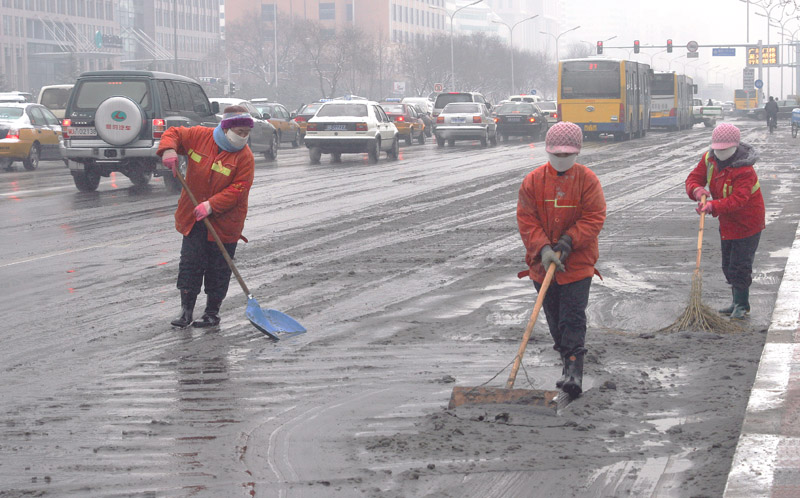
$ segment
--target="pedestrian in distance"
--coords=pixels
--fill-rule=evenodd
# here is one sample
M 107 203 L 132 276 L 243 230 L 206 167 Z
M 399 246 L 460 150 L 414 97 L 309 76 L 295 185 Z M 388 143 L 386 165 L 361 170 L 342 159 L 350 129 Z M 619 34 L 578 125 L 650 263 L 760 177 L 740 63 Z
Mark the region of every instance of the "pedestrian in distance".
M 249 191 L 254 180 L 254 157 L 248 145 L 248 136 L 255 123 L 246 108 L 239 106 L 225 107 L 222 120 L 216 128 L 201 126 L 189 127 L 171 127 L 163 134 L 158 151 L 164 165 L 172 170 L 174 176 L 179 174 L 178 155 L 188 155 L 186 182 L 199 203 L 195 208 L 185 190 L 181 194 L 175 214 L 175 227 L 183 235 L 177 283 L 181 299 L 181 314 L 170 323 L 183 329 L 193 323 L 195 327 L 211 327 L 220 324 L 219 309 L 226 295 L 232 271 L 202 220 L 206 217 L 218 234 L 230 257 L 234 257 L 238 240 L 242 238 L 242 232 L 247 212 Z M 193 322 L 193 312 L 197 297 L 204 283 L 207 297 L 205 310 L 201 320 Z
M 761 233 L 765 226 L 765 207 L 759 181 L 754 166 L 758 157 L 752 146 L 740 141 L 740 130 L 732 124 L 724 123 L 716 126 L 712 133 L 711 150 L 705 152 L 697 165 L 687 177 L 685 184 L 687 195 L 698 203 L 696 210 L 698 214 L 707 213 L 719 219 L 723 273 L 732 290 L 732 304 L 719 310 L 720 314 L 728 315 L 733 319 L 743 319 L 750 312 L 749 289 L 752 282 L 752 268 Z M 708 199 L 702 202 L 704 195 Z
M 707 104 L 705 105 L 709 106 L 713 106 L 713 102 L 712 99 L 709 98 Z
M 599 257 L 598 238 L 606 217 L 606 204 L 603 191 L 597 176 L 586 166 L 575 162 L 582 145 L 582 129 L 572 122 L 559 122 L 548 130 L 545 143 L 549 161 L 527 174 L 520 187 L 517 209 L 517 220 L 520 234 L 526 250 L 526 262 L 530 268 L 528 273 L 538 293 L 548 269 L 553 262 L 558 270 L 543 300 L 543 307 L 555 350 L 559 352 L 562 362 L 562 376 L 555 385 L 575 398 L 582 392 L 583 364 L 585 352 L 586 316 L 591 280 L 597 272 L 594 266 Z

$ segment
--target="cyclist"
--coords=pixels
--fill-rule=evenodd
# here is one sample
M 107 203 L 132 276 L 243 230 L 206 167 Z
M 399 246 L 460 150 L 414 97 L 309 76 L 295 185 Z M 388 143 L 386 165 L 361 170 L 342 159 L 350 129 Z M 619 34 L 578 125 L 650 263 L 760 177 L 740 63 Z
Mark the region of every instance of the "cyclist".
M 766 112 L 767 118 L 767 122 L 768 128 L 770 125 L 770 121 L 771 119 L 775 127 L 777 127 L 777 117 L 779 108 L 777 103 L 771 95 L 768 102 L 766 103 L 764 108 Z

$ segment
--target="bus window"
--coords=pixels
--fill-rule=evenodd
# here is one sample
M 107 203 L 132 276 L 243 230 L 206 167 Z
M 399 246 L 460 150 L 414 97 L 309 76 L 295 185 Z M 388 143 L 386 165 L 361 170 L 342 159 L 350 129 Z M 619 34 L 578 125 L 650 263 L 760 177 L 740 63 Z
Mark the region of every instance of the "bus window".
M 610 61 L 574 61 L 562 63 L 562 71 L 561 75 L 562 89 L 561 98 L 566 99 L 620 98 L 620 68 L 619 63 Z

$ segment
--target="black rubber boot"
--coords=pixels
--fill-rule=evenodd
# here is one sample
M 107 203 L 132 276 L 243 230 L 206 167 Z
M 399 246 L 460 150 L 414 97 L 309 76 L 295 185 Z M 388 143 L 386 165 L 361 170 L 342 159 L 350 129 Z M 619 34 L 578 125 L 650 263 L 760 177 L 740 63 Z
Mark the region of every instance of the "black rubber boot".
M 222 301 L 223 300 L 209 296 L 208 297 L 206 307 L 201 320 L 194 322 L 193 326 L 199 328 L 206 328 L 218 326 L 220 322 L 219 311 Z
M 750 310 L 749 297 L 749 288 L 734 288 L 733 290 L 735 307 L 730 316 L 731 319 L 737 319 L 739 320 L 744 319 Z
M 721 314 L 725 315 L 729 315 L 733 312 L 736 305 L 735 298 L 735 290 L 732 286 L 731 290 L 732 294 L 732 303 L 728 306 L 724 308 L 719 309 L 718 312 Z
M 584 353 L 573 353 L 565 356 L 566 375 L 567 379 L 562 386 L 562 390 L 568 394 L 572 398 L 578 397 L 582 391 L 583 365 Z
M 567 371 L 566 354 L 560 351 L 560 355 L 562 363 L 562 377 L 556 381 L 556 387 L 560 389 L 567 380 L 568 380 Z
M 171 321 L 171 325 L 181 328 L 185 328 L 192 324 L 193 318 L 193 311 L 197 295 L 181 289 L 181 315 L 173 320 Z

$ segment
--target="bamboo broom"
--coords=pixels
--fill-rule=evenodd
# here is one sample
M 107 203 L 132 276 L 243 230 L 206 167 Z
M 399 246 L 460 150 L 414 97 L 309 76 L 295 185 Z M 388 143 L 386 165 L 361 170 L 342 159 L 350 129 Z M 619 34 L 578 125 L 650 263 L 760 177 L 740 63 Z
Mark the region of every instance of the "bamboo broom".
M 705 211 L 700 216 L 697 246 L 696 265 L 692 277 L 692 282 L 688 306 L 679 318 L 672 324 L 656 332 L 674 332 L 686 330 L 700 330 L 712 332 L 723 332 L 728 333 L 741 332 L 742 328 L 736 323 L 719 315 L 718 313 L 702 303 L 702 276 L 700 268 L 704 227 Z M 705 205 L 707 196 L 703 195 L 700 201 Z

